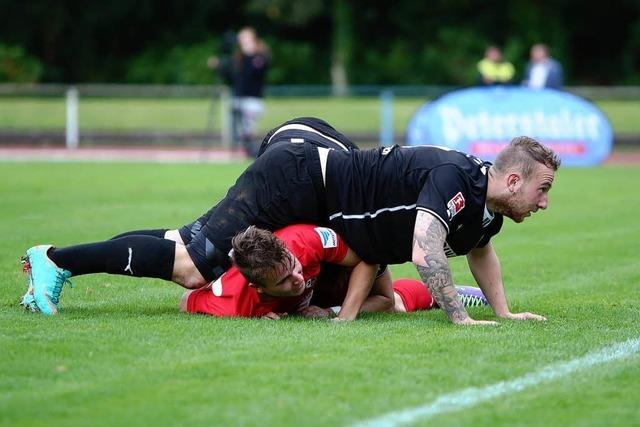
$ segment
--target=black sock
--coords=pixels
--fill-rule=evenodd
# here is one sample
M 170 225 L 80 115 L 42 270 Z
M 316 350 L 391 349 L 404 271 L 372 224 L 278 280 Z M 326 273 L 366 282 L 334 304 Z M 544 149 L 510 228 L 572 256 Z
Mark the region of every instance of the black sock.
M 130 236 L 134 235 L 138 235 L 151 236 L 159 238 L 163 238 L 168 229 L 155 229 L 151 230 L 136 230 L 127 232 L 114 236 L 109 240 L 113 240 L 118 238 Z
M 175 255 L 175 242 L 169 240 L 148 236 L 132 235 L 111 240 L 62 248 L 53 248 L 49 250 L 48 255 L 58 266 L 71 272 L 73 276 L 95 273 L 103 273 L 158 278 L 166 280 L 171 280 Z

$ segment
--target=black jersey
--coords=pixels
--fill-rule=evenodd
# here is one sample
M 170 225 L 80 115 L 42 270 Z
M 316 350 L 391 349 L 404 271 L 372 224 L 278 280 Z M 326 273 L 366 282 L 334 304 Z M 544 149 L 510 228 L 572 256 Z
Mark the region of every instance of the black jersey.
M 328 218 L 328 224 L 345 239 L 351 248 L 364 260 L 371 263 L 400 263 L 411 261 L 413 234 L 417 210 L 427 211 L 439 219 L 447 230 L 445 249 L 447 256 L 467 254 L 472 248 L 485 246 L 493 235 L 499 232 L 503 220 L 501 215 L 490 213 L 485 207 L 490 163 L 457 151 L 428 146 L 408 147 L 395 146 L 364 151 L 342 152 L 332 149 L 327 155 L 325 181 Z

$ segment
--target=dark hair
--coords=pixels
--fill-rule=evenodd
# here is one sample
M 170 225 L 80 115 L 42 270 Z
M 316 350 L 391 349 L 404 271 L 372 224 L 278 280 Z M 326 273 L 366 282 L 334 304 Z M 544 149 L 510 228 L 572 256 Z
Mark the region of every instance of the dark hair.
M 504 173 L 514 168 L 520 171 L 525 179 L 531 176 L 535 167 L 535 163 L 540 163 L 556 171 L 560 167 L 561 161 L 558 155 L 548 148 L 541 144 L 536 140 L 530 137 L 524 136 L 520 136 L 513 139 L 508 146 L 503 149 L 498 155 L 495 161 L 494 167 L 497 172 Z
M 291 255 L 283 242 L 270 232 L 253 226 L 251 226 L 243 232 L 237 234 L 231 241 L 233 250 L 232 255 L 232 260 L 235 265 L 247 280 L 255 285 L 260 287 L 264 286 L 265 279 L 272 275 L 281 267 L 290 265 L 293 261 Z

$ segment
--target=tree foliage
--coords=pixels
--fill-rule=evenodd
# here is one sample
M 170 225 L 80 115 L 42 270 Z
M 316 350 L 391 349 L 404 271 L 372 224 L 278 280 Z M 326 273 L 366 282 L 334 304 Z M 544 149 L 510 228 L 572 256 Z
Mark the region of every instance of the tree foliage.
M 38 81 L 42 71 L 42 65 L 38 59 L 26 54 L 21 46 L 11 46 L 0 44 L 0 82 L 32 83 Z
M 221 35 L 229 29 L 236 30 L 245 25 L 254 25 L 270 46 L 273 57 L 269 83 L 325 84 L 331 81 L 331 70 L 337 63 L 343 68 L 349 84 L 469 84 L 475 79 L 475 66 L 487 44 L 495 42 L 504 48 L 505 56 L 522 72 L 531 44 L 542 42 L 550 45 L 554 56 L 564 64 L 569 84 L 640 84 L 640 3 L 636 0 L 618 0 L 606 5 L 587 0 L 525 0 L 520 2 L 455 0 L 373 2 L 362 0 L 229 0 L 157 1 L 151 0 L 98 2 L 32 0 L 20 3 L 13 0 L 0 0 L 0 16 L 4 17 L 0 31 L 0 45 L 4 50 L 4 58 L 22 64 L 23 74 L 0 74 L 3 80 L 36 80 L 56 82 L 208 83 L 216 80 L 216 75 L 205 67 L 206 57 L 216 53 Z

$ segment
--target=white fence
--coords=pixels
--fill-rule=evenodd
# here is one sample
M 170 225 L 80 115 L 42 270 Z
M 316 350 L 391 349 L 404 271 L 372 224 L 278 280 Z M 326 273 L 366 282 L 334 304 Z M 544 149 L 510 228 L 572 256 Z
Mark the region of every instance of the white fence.
M 220 127 L 216 131 L 223 147 L 229 147 L 231 143 L 231 122 L 229 114 L 230 93 L 228 87 L 208 85 L 132 85 L 110 84 L 82 84 L 73 86 L 61 84 L 0 84 L 0 97 L 66 97 L 65 143 L 69 149 L 77 148 L 81 137 L 79 126 L 79 105 L 83 98 L 194 98 L 211 99 L 210 110 L 206 133 L 210 134 L 213 128 L 212 124 L 214 105 L 218 111 Z M 379 101 L 380 126 L 378 134 L 375 138 L 383 145 L 390 145 L 394 140 L 393 118 L 394 114 L 394 100 L 403 97 L 421 97 L 427 99 L 431 99 L 458 88 L 450 86 L 350 86 L 345 95 L 353 97 L 377 97 Z M 608 87 L 566 87 L 567 91 L 592 100 L 606 99 L 625 100 L 640 100 L 640 86 Z M 307 98 L 332 96 L 331 87 L 327 85 L 297 85 L 295 86 L 270 86 L 266 88 L 265 95 L 270 98 L 285 97 L 302 97 Z

